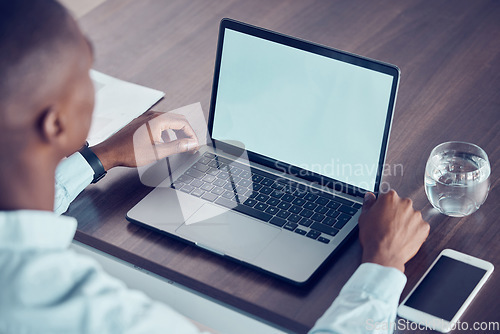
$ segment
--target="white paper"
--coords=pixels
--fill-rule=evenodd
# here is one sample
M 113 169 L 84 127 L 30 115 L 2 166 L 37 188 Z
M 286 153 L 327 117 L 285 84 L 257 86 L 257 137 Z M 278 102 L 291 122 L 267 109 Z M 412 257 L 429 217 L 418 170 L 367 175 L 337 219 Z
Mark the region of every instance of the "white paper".
M 163 92 L 128 82 L 117 79 L 94 70 L 90 70 L 90 75 L 94 83 L 95 91 L 95 105 L 91 128 L 87 140 L 91 146 L 100 143 L 118 131 L 135 118 L 141 115 L 155 104 L 165 95 Z

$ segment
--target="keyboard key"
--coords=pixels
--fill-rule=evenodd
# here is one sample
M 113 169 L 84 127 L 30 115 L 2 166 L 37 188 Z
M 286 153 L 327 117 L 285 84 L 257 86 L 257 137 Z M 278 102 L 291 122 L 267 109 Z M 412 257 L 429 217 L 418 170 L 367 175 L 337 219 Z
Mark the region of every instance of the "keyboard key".
M 216 198 L 217 200 L 218 196 L 212 193 L 207 193 L 209 192 L 205 193 L 202 197 L 203 199 L 213 202 Z
M 244 187 L 249 187 L 252 183 L 252 181 L 246 179 L 242 179 L 239 183 L 238 181 L 238 184 Z
M 290 213 L 284 210 L 279 211 L 276 215 L 277 217 L 285 219 L 289 217 L 287 216 L 290 216 Z
M 297 223 L 303 218 L 296 214 L 292 214 L 288 217 L 288 221 L 292 222 Z
M 259 192 L 266 195 L 270 195 L 273 191 L 272 188 L 267 187 L 263 187 Z
M 234 166 L 230 166 L 229 171 L 230 169 L 231 174 L 234 176 L 240 175 L 243 171 L 243 170 Z
M 349 200 L 335 196 L 335 198 L 333 200 L 341 204 L 343 204 L 347 206 L 351 206 L 356 203 Z
M 326 206 L 327 202 L 328 204 L 328 199 L 327 199 L 323 197 L 318 197 L 315 202 L 316 203 L 321 206 Z
M 236 185 L 236 187 L 235 188 L 237 193 L 243 195 L 241 194 L 247 193 L 245 192 L 249 189 L 240 185 Z
M 207 182 L 211 183 L 212 182 L 216 180 L 216 177 L 212 175 L 205 175 L 203 178 L 204 181 Z
M 263 203 L 257 203 L 254 207 L 258 210 L 263 211 L 267 209 L 268 207 L 268 205 Z
M 325 220 L 322 221 L 322 223 L 328 225 L 328 226 L 332 226 L 336 223 L 336 219 L 335 218 L 327 217 L 326 216 Z
M 250 181 L 251 173 L 248 171 L 244 171 L 240 174 L 240 178 L 241 177 Z
M 309 201 L 314 202 L 318 197 L 318 196 L 311 193 L 309 193 L 305 195 L 304 198 L 305 199 Z
M 228 199 L 231 199 L 235 197 L 235 196 L 234 192 L 230 191 L 227 191 L 223 193 L 222 196 Z
M 209 166 L 203 164 L 197 163 L 196 163 L 191 167 L 202 172 L 206 172 L 209 168 Z
M 262 179 L 263 181 L 263 177 L 259 175 L 255 174 L 253 174 L 252 177 L 252 181 L 256 183 L 259 183 Z
M 197 197 L 201 197 L 205 192 L 203 190 L 199 189 L 196 189 L 192 191 L 191 194 Z
M 196 179 L 197 180 L 193 180 L 191 183 L 192 186 L 197 188 L 201 187 L 204 183 L 203 181 Z
M 243 204 L 247 205 L 248 206 L 252 207 L 256 204 L 259 203 L 255 200 L 250 198 L 246 200 L 246 202 L 245 200 Z
M 312 239 L 314 239 L 318 238 L 318 235 L 319 237 L 321 233 L 315 230 L 311 230 L 305 235 L 308 237 Z
M 310 210 L 314 210 L 317 206 L 317 204 L 307 201 L 303 206 L 303 208 Z
M 325 214 L 329 209 L 323 206 L 319 206 L 319 204 L 314 211 L 321 214 Z
M 218 169 L 222 171 L 227 172 L 229 171 L 229 167 L 228 164 L 223 163 L 219 161 L 218 164 Z
M 328 244 L 330 241 L 331 240 L 320 236 L 317 240 L 323 243 Z
M 268 221 L 272 218 L 272 216 L 264 212 L 248 207 L 249 206 L 239 204 L 235 205 L 235 202 L 228 200 L 224 198 L 219 198 L 214 202 L 225 207 L 227 207 L 239 212 L 246 214 L 250 216 L 267 222 Z
M 233 161 L 229 159 L 222 157 L 218 156 L 217 159 L 220 164 L 230 165 Z
M 208 166 L 213 167 L 211 168 L 218 169 L 219 167 L 219 166 L 218 162 L 214 160 L 213 162 L 212 160 L 209 164 L 208 162 Z
M 305 235 L 307 232 L 305 230 L 297 228 L 294 232 L 299 234 L 301 235 Z
M 266 202 L 269 198 L 269 196 L 261 194 L 259 194 L 254 198 L 258 201 L 262 202 Z
M 206 174 L 204 174 L 199 171 L 191 168 L 187 170 L 185 174 L 194 178 L 200 179 Z
M 289 194 L 285 194 L 281 199 L 283 201 L 287 202 L 291 202 L 295 199 L 294 198 L 293 196 Z
M 235 184 L 239 183 L 239 182 L 243 179 L 237 176 L 232 176 L 231 174 L 230 179 L 230 181 Z
M 195 189 L 193 186 L 189 185 L 187 185 L 187 184 L 183 186 L 180 190 L 184 192 L 189 193 Z
M 300 215 L 307 218 L 311 217 L 313 214 L 313 212 L 309 210 L 305 209 L 304 209 L 298 214 Z
M 234 189 L 233 184 L 231 182 L 227 182 L 224 186 L 223 188 L 226 190 L 231 191 L 235 190 Z
M 206 165 L 210 162 L 212 161 L 212 159 L 207 157 L 203 157 L 199 159 L 198 162 L 199 163 Z
M 283 210 L 286 210 L 292 205 L 289 203 L 281 201 L 277 206 L 279 208 Z
M 229 176 L 230 175 L 226 172 L 222 172 L 217 175 L 218 178 L 226 180 Z
M 334 209 L 330 209 L 326 214 L 326 216 L 333 218 L 336 218 L 340 213 Z
M 224 193 L 225 191 L 224 189 L 219 187 L 215 187 L 215 188 L 211 190 L 211 193 L 218 195 L 220 195 Z
M 260 183 L 261 184 L 265 186 L 269 187 L 275 182 L 272 180 L 267 178 L 263 178 L 262 182 L 261 180 Z
M 332 199 L 326 206 L 331 209 L 337 209 L 340 205 L 341 204 L 334 201 Z
M 175 182 L 175 184 L 172 184 L 171 187 L 175 189 L 179 189 L 182 188 L 183 185 L 184 187 L 185 183 L 181 182 Z
M 354 208 L 359 209 L 362 207 L 362 204 L 356 203 L 353 205 Z
M 294 192 L 293 195 L 294 197 L 299 198 L 303 198 L 307 193 L 307 192 L 300 190 L 298 190 Z
M 263 186 L 262 185 L 257 183 L 253 183 L 252 188 L 252 189 L 256 191 L 260 190 Z
M 216 155 L 211 153 L 205 152 L 207 153 L 204 153 L 203 157 L 210 158 L 208 159 L 213 159 L 217 156 Z
M 306 202 L 305 200 L 300 198 L 295 198 L 297 199 L 294 199 L 292 203 L 298 206 L 301 206 L 305 204 Z
M 280 200 L 273 198 L 271 198 L 267 201 L 265 202 L 270 205 L 275 207 L 276 206 L 278 205 L 279 201 Z
M 193 179 L 193 178 L 185 174 L 182 175 L 177 179 L 177 183 L 179 181 L 187 184 L 191 182 Z
M 297 228 L 298 224 L 289 222 L 285 224 L 284 229 L 292 231 L 296 229 L 294 228 Z
M 244 192 L 244 196 L 251 198 L 255 198 L 258 194 L 259 193 L 252 191 L 254 190 L 248 190 L 245 194 Z
M 336 228 L 340 229 L 344 227 L 346 223 L 350 220 L 351 216 L 345 214 L 341 214 L 338 218 L 337 216 L 337 223 L 335 225 Z
M 274 215 L 280 210 L 275 207 L 271 206 L 270 206 L 264 211 L 267 213 L 272 214 L 270 215 Z
M 221 179 L 217 179 L 213 181 L 212 184 L 219 187 L 223 187 L 226 183 L 227 182 Z
M 316 213 L 311 216 L 311 219 L 318 222 L 322 222 L 325 218 L 325 216 L 321 214 Z
M 315 222 L 309 227 L 312 229 L 329 235 L 334 236 L 338 233 L 339 230 L 335 228 L 316 222 Z
M 358 210 L 352 207 L 344 206 L 346 205 L 341 205 L 337 210 L 341 212 L 345 213 L 351 216 L 353 216 Z
M 293 205 L 292 207 L 287 210 L 292 213 L 297 214 L 301 211 L 302 211 L 302 208 L 298 206 Z
M 205 191 L 211 191 L 214 187 L 214 186 L 208 183 L 206 183 L 200 188 L 203 189 Z
M 270 195 L 271 196 L 278 199 L 282 197 L 284 195 L 282 191 L 278 190 L 275 190 L 271 192 Z
M 274 225 L 281 227 L 285 225 L 286 224 L 286 220 L 276 217 L 273 217 L 269 222 Z
M 284 188 L 284 185 L 283 185 L 279 183 L 276 182 L 271 185 L 271 186 L 273 189 L 280 190 Z
M 308 227 L 314 222 L 311 220 L 306 218 L 302 218 L 299 222 L 299 224 L 304 226 Z

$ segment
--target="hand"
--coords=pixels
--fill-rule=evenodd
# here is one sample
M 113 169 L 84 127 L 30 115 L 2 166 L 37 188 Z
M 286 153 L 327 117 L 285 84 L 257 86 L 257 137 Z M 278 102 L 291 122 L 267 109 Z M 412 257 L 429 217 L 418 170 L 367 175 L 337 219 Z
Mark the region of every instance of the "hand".
M 401 199 L 393 189 L 387 193 L 379 195 L 378 200 L 373 193 L 366 193 L 363 208 L 358 222 L 359 226 L 359 236 L 361 244 L 363 248 L 363 257 L 362 262 L 369 262 L 396 268 L 404 273 L 405 267 L 405 263 L 411 259 L 417 252 L 429 234 L 430 227 L 428 223 L 423 220 L 420 211 L 415 211 L 412 206 L 412 202 L 409 198 Z
M 176 114 L 165 113 L 149 111 L 134 120 L 114 135 L 96 146 L 92 147 L 93 151 L 101 161 L 106 171 L 113 167 L 117 166 L 134 167 L 146 165 L 174 154 L 183 152 L 192 151 L 198 148 L 199 145 L 198 140 L 194 131 L 184 116 Z M 176 135 L 177 139 L 169 142 L 169 139 L 166 130 L 172 129 Z

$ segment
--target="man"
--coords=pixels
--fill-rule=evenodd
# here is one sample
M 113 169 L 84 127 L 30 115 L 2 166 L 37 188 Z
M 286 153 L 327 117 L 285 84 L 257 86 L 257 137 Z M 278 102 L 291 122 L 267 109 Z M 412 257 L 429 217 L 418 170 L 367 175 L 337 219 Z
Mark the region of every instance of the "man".
M 194 132 L 182 116 L 149 112 L 140 117 L 108 140 L 90 149 L 82 147 L 90 127 L 94 93 L 89 73 L 92 63 L 92 51 L 90 45 L 66 10 L 54 0 L 0 0 L 0 222 L 0 333 L 199 333 L 198 328 L 165 305 L 152 301 L 140 292 L 128 290 L 121 282 L 105 274 L 96 262 L 67 250 L 76 230 L 76 221 L 72 218 L 59 216 L 52 211 L 63 212 L 74 198 L 92 181 L 102 176 L 104 171 L 117 166 L 134 166 L 155 161 L 145 153 L 154 145 L 159 158 L 194 149 L 198 145 Z M 393 191 L 376 198 L 373 194 L 367 194 L 359 223 L 361 244 L 363 248 L 363 263 L 344 287 L 337 299 L 312 329 L 311 333 L 365 333 L 367 318 L 373 322 L 394 321 L 397 303 L 405 283 L 404 265 L 418 250 L 428 235 L 429 226 L 413 208 L 410 200 L 401 198 Z M 141 138 L 134 153 L 133 134 L 147 122 L 156 141 L 152 144 L 149 137 Z M 186 138 L 166 143 L 161 142 L 161 133 L 167 129 L 178 131 Z M 81 148 L 83 153 L 74 153 Z

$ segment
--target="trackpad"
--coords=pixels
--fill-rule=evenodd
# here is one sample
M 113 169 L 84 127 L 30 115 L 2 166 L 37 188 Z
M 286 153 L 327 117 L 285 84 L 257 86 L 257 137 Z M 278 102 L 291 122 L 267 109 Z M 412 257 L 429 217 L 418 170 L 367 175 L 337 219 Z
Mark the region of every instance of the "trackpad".
M 194 242 L 239 259 L 250 260 L 255 258 L 281 231 L 280 229 L 255 220 L 251 218 L 227 209 L 216 206 L 212 204 L 205 204 L 182 225 L 176 230 L 176 234 Z

